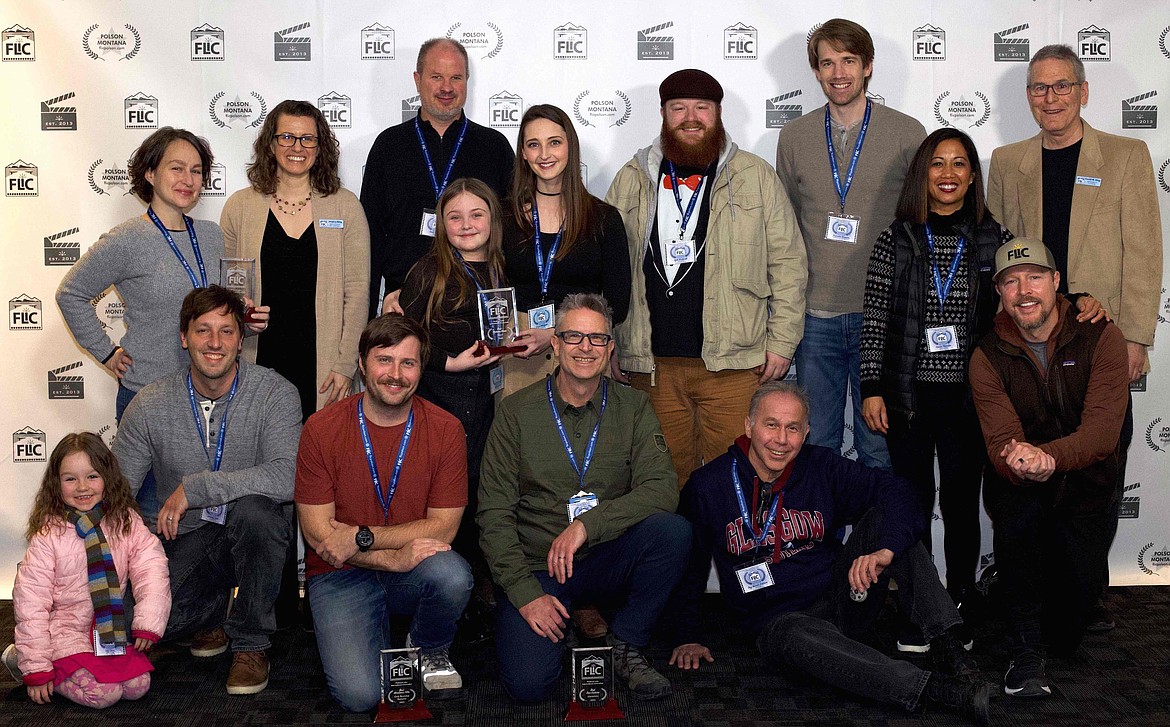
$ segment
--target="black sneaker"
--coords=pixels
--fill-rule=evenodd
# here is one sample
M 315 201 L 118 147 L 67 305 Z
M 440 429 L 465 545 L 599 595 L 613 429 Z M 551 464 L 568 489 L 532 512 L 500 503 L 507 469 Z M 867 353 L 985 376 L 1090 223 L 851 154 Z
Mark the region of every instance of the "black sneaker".
M 606 645 L 612 647 L 615 673 L 627 684 L 628 688 L 639 698 L 645 700 L 660 699 L 671 694 L 672 688 L 669 680 L 652 668 L 640 650 L 617 637 L 611 632 L 605 636 Z
M 984 725 L 988 724 L 991 685 L 980 679 L 972 679 L 963 677 L 947 676 L 935 673 L 931 675 L 926 687 L 926 697 L 931 701 L 950 708 L 956 712 Z
M 1010 696 L 1023 697 L 1043 697 L 1051 695 L 1051 691 L 1044 668 L 1045 664 L 1044 659 L 1034 652 L 1025 652 L 1010 662 L 1008 670 L 1004 678 L 1004 693 Z
M 963 636 L 959 632 L 960 626 L 955 626 L 932 642 L 931 655 L 934 661 L 936 671 L 946 675 L 973 678 L 979 676 L 979 670 L 976 663 L 967 652 L 968 647 L 963 641 Z

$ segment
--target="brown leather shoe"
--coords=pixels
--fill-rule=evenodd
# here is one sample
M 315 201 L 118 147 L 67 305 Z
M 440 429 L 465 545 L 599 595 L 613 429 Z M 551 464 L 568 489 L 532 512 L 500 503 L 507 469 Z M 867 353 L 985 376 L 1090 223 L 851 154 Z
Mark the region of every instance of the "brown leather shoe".
M 573 610 L 572 616 L 583 636 L 590 639 L 599 639 L 605 637 L 609 629 L 608 624 L 594 606 Z
M 191 641 L 190 652 L 193 656 L 204 658 L 216 656 L 225 652 L 228 647 L 228 638 L 222 626 L 216 628 L 199 631 L 194 634 Z
M 240 695 L 255 694 L 265 689 L 268 684 L 269 665 L 265 652 L 261 651 L 234 652 L 232 665 L 229 674 L 226 687 L 228 694 Z

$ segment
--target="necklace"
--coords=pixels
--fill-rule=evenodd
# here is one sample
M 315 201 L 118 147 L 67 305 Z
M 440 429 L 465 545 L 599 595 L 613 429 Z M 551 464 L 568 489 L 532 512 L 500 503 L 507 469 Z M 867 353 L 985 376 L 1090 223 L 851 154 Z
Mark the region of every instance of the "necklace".
M 535 191 L 540 195 L 548 197 L 558 197 L 562 194 L 559 192 L 553 193 L 543 192 L 538 187 Z
M 311 196 L 306 196 L 303 200 L 295 201 L 284 200 L 274 193 L 273 196 L 276 203 L 277 209 L 281 212 L 290 216 L 294 216 L 298 213 L 309 203 Z

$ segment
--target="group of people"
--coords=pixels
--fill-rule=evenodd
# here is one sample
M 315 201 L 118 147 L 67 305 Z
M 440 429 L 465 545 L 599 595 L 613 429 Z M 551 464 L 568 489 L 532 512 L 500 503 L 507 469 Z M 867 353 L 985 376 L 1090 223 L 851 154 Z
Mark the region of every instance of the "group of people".
M 414 77 L 422 105 L 416 117 L 384 131 L 371 147 L 359 199 L 339 185 L 337 139 L 311 103 L 282 101 L 258 132 L 247 187 L 227 200 L 219 225 L 190 218 L 212 159 L 207 143 L 182 129 L 160 128 L 132 156 L 129 174 L 148 211 L 106 233 L 64 277 L 56 298 L 76 341 L 120 379 L 113 454 L 93 434 L 68 435 L 53 452 L 28 525 L 29 551 L 15 581 L 16 644 L 3 655 L 39 703 L 56 692 L 93 707 L 142 696 L 149 685 L 148 649 L 161 638 L 188 640 L 194 656 L 234 655 L 226 690 L 244 695 L 265 689 L 279 602 L 296 598 L 296 544 L 304 537 L 308 604 L 329 691 L 346 710 L 370 710 L 380 700 L 379 651 L 392 646 L 389 616 L 406 616 L 430 697 L 456 695 L 463 682 L 448 653 L 460 620 L 493 613 L 500 677 L 513 699 L 543 701 L 556 684 L 571 623 L 613 647 L 616 672 L 638 698 L 663 698 L 672 684 L 642 653 L 661 620 L 673 648 L 670 664 L 692 670 L 715 658 L 699 633 L 698 602 L 713 560 L 726 605 L 768 658 L 862 696 L 912 709 L 932 701 L 986 721 L 990 688 L 971 659 L 961 608 L 972 597 L 978 555 L 980 486 L 983 482 L 1014 645 L 1003 691 L 1020 697 L 1049 695 L 1044 658 L 1076 650 L 1104 587 L 1132 423 L 1127 384 L 1145 370 L 1156 317 L 1162 243 L 1151 163 L 1143 142 L 1094 131 L 1079 115 L 1089 96 L 1082 63 L 1068 46 L 1045 46 L 1030 61 L 1026 92 L 1040 135 L 995 151 L 986 183 L 972 139 L 951 127 L 927 135 L 921 122 L 866 98 L 875 49 L 863 26 L 834 18 L 810 34 L 807 58 L 828 102 L 781 130 L 775 167 L 735 145 L 721 124 L 723 86 L 697 68 L 673 72 L 660 84 L 661 133 L 619 170 L 604 201 L 589 194 L 579 175 L 581 147 L 569 115 L 551 104 L 525 112 L 515 146 L 463 114 L 470 68 L 465 48 L 444 37 L 422 44 Z M 480 341 L 481 290 L 515 287 L 521 323 L 507 355 Z M 932 667 L 888 657 L 866 638 L 892 579 L 898 584 L 900 651 L 935 653 Z M 88 302 L 113 284 L 127 306 L 121 344 L 109 341 Z M 255 301 L 214 284 L 226 258 L 256 260 Z M 936 452 L 948 582 L 944 589 L 929 553 Z M 846 401 L 851 398 L 857 463 L 841 456 Z

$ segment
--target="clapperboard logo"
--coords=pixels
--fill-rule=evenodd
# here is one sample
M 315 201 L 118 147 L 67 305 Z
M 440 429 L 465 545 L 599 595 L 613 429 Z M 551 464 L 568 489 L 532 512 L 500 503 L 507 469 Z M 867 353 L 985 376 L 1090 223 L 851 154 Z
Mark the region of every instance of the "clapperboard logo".
M 47 374 L 48 380 L 48 398 L 52 400 L 73 399 L 84 399 L 84 381 L 80 373 L 74 374 L 67 373 L 80 368 L 84 362 L 79 361 L 51 370 Z
M 673 27 L 674 23 L 671 21 L 637 31 L 637 60 L 674 60 L 674 39 L 673 34 L 663 35 L 662 31 Z
M 214 162 L 209 170 L 205 170 L 203 185 L 203 190 L 202 195 L 209 197 L 222 197 L 226 196 L 226 167 L 218 162 Z
M 723 44 L 723 59 L 745 59 L 754 60 L 758 58 L 757 29 L 738 21 L 736 24 L 724 29 Z
M 190 31 L 191 55 L 191 61 L 225 61 L 225 34 L 223 30 L 208 23 L 206 23 Z
M 800 89 L 770 98 L 765 100 L 765 109 L 766 129 L 781 129 L 788 122 L 798 118 L 803 114 L 803 105 L 790 101 L 803 94 Z
M 75 97 L 75 92 L 70 92 L 41 102 L 40 106 L 42 131 L 77 131 L 77 114 L 76 107 L 70 106 L 59 106 L 61 102 L 70 100 Z
M 870 101 L 876 104 L 885 105 L 886 101 L 885 97 L 875 93 L 867 91 L 866 94 L 866 98 Z
M 76 240 L 66 239 L 80 232 L 76 227 L 44 237 L 44 265 L 49 266 L 70 266 L 78 261 L 80 254 L 80 242 Z
M 124 99 L 124 124 L 126 129 L 149 129 L 158 128 L 158 99 L 143 92 L 138 92 Z
M 1084 62 L 1106 62 L 1111 60 L 1111 49 L 1110 32 L 1095 25 L 1091 25 L 1078 32 L 1078 56 Z
M 1028 29 L 1029 25 L 1025 23 L 993 34 L 994 48 L 994 62 L 1026 62 L 1030 59 L 1029 38 L 1009 37 Z
M 311 37 L 296 34 L 309 28 L 311 23 L 306 22 L 285 29 L 274 32 L 274 61 L 311 61 Z
M 523 112 L 523 101 L 521 97 L 504 90 L 489 98 L 489 125 L 495 128 L 518 128 Z
M 554 59 L 587 59 L 587 29 L 569 22 L 554 28 Z
M 395 29 L 375 23 L 371 25 L 361 29 L 361 60 L 395 60 Z
M 352 101 L 350 97 L 334 91 L 318 99 L 318 108 L 332 128 L 351 128 L 351 113 Z
M 47 442 L 45 433 L 40 430 L 27 426 L 13 433 L 13 462 L 45 462 L 47 458 Z
M 928 24 L 912 30 L 912 58 L 916 61 L 944 61 L 946 57 L 946 50 L 945 31 L 940 28 Z
M 9 330 L 13 331 L 22 330 L 42 330 L 42 303 L 40 299 L 24 294 L 9 300 Z
M 410 121 L 415 118 L 421 106 L 420 96 L 416 95 L 402 100 L 402 122 Z
M 1153 90 L 1121 101 L 1122 113 L 1122 128 L 1129 129 L 1157 129 L 1157 114 L 1158 108 L 1156 104 L 1145 104 L 1139 103 L 1157 95 L 1157 91 Z
M 1138 482 L 1124 487 L 1120 505 L 1118 518 L 1137 519 L 1139 516 L 1139 510 L 1140 502 L 1138 494 L 1135 493 L 1140 487 L 1142 483 Z
M 2 51 L 0 58 L 4 61 L 30 62 L 35 60 L 35 33 L 31 29 L 18 25 L 14 25 L 0 32 L 0 47 Z
M 38 196 L 38 170 L 36 166 L 19 159 L 5 167 L 5 197 L 33 197 Z

